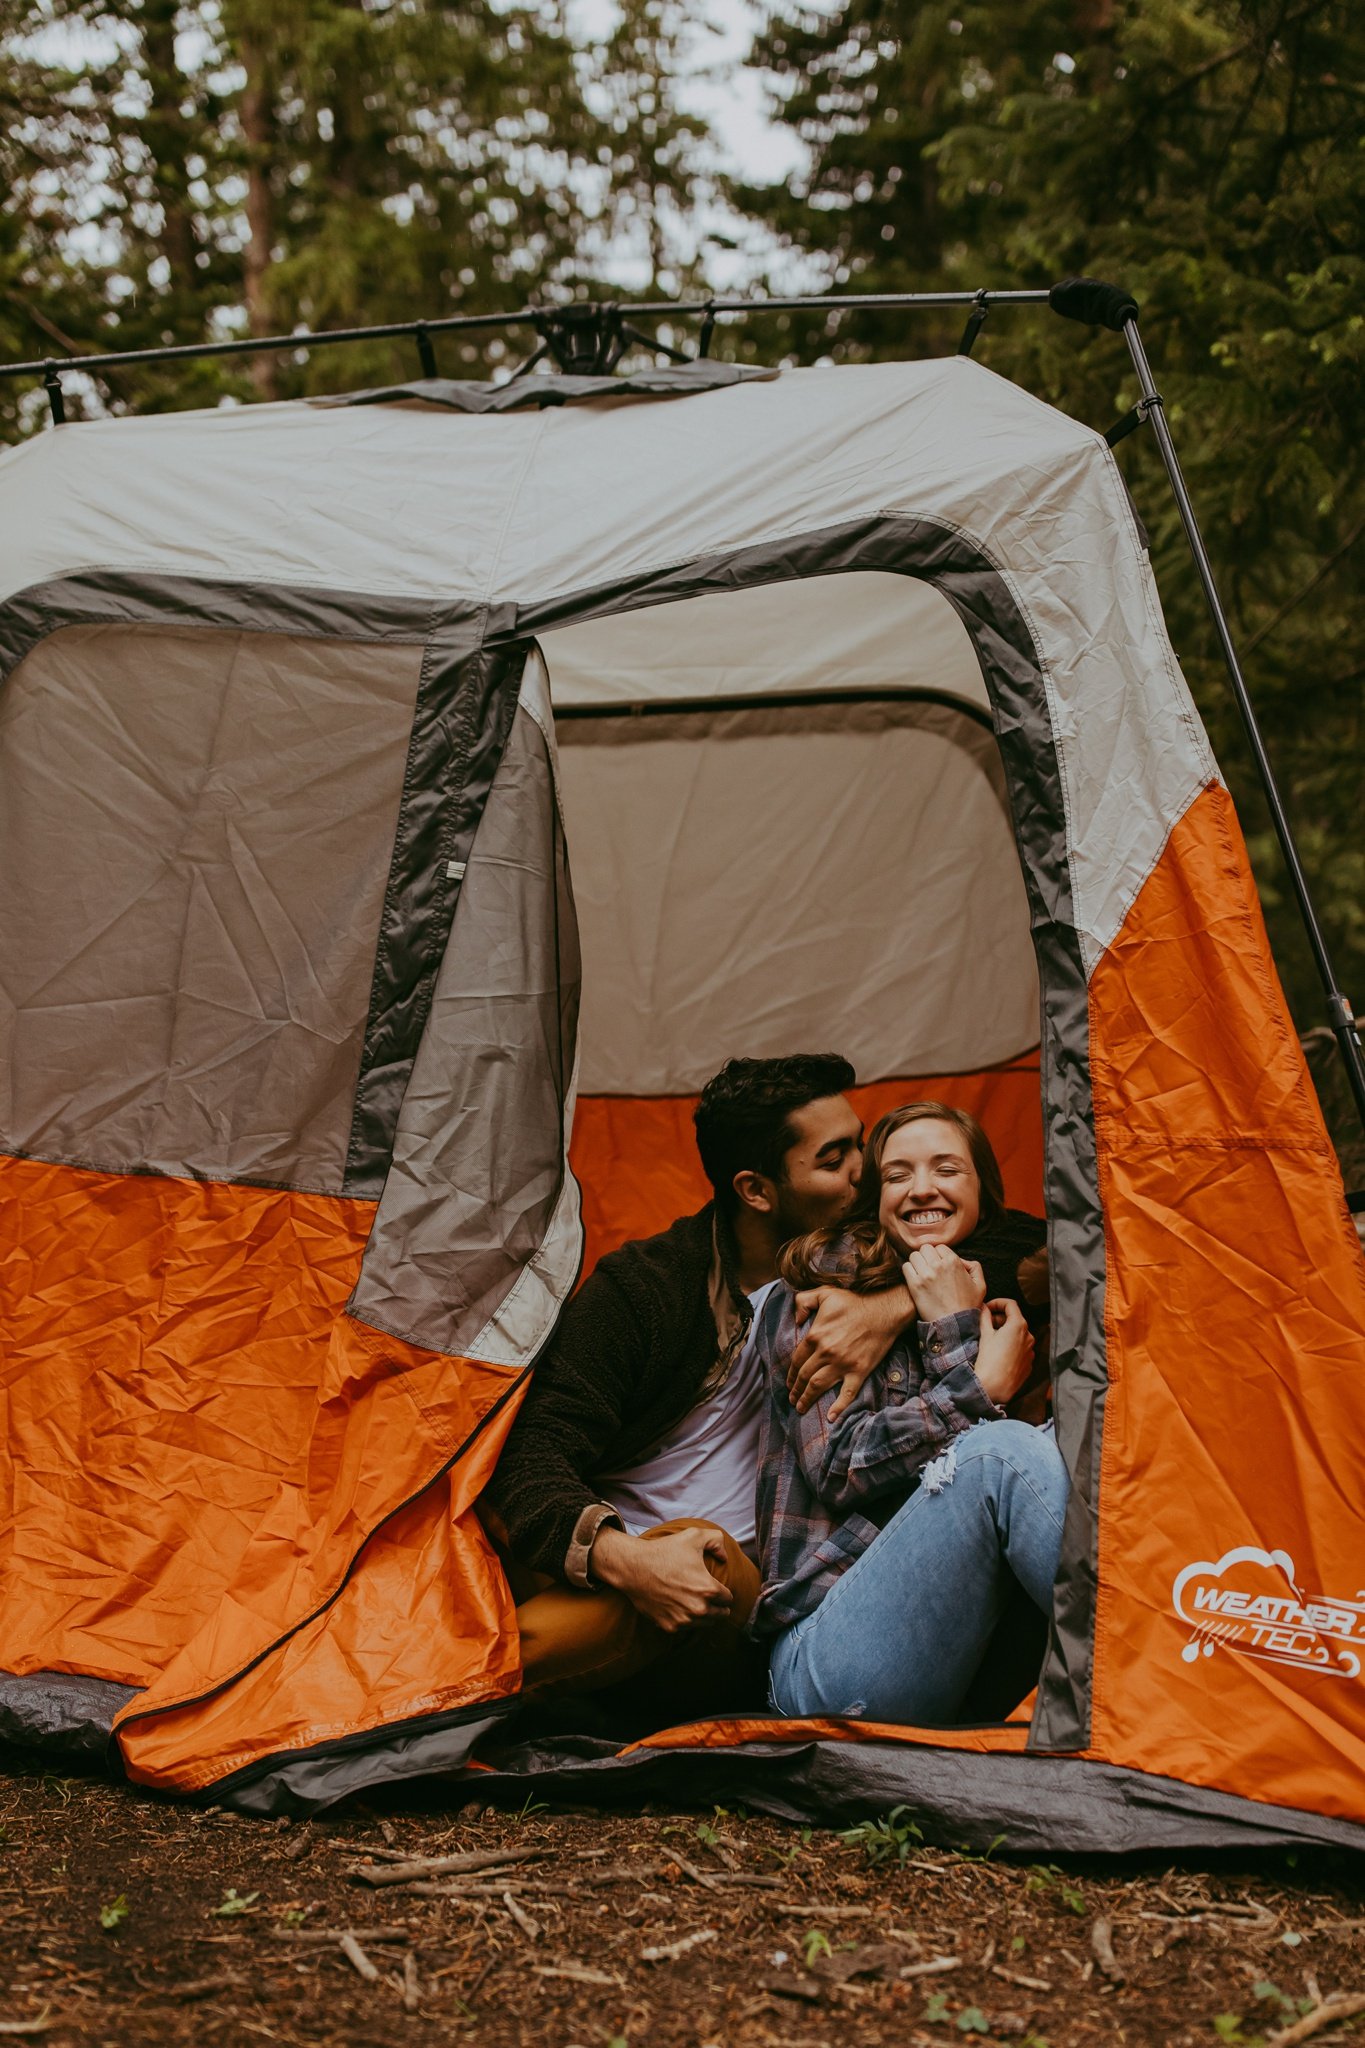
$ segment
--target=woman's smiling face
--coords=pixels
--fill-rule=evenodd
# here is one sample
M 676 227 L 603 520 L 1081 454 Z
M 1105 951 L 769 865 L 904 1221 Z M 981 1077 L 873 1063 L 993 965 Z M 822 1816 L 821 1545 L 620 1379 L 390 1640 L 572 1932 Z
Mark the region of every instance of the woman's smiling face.
M 977 1225 L 980 1214 L 981 1185 L 965 1137 L 952 1123 L 928 1116 L 903 1125 L 888 1137 L 880 1162 L 881 1189 L 878 1216 L 879 1224 L 907 1253 L 928 1245 L 954 1245 L 965 1239 Z

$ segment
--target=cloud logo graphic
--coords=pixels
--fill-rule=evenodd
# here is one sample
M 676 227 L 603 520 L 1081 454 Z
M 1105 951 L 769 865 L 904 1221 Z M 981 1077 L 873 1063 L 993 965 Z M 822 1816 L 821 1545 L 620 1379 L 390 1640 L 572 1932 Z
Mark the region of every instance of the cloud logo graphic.
M 1201 1560 L 1184 1567 L 1171 1587 L 1174 1612 L 1193 1632 L 1180 1654 L 1191 1665 L 1222 1646 L 1254 1657 L 1331 1676 L 1358 1677 L 1362 1666 L 1356 1648 L 1365 1638 L 1365 1601 L 1305 1593 L 1296 1583 L 1293 1560 L 1286 1551 L 1239 1545 L 1215 1560 Z

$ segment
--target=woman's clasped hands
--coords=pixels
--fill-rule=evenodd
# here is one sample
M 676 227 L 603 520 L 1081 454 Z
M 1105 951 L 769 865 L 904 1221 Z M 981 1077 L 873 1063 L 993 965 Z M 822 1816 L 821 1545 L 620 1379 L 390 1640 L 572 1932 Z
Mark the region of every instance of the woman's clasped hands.
M 1027 1381 L 1033 1358 L 1034 1342 L 1018 1303 L 1009 1299 L 986 1300 L 985 1273 L 976 1261 L 962 1259 L 948 1245 L 926 1244 L 911 1252 L 901 1268 L 921 1322 L 932 1323 L 961 1313 L 976 1312 L 980 1320 L 979 1348 L 975 1365 L 976 1377 L 989 1396 L 1003 1408 Z

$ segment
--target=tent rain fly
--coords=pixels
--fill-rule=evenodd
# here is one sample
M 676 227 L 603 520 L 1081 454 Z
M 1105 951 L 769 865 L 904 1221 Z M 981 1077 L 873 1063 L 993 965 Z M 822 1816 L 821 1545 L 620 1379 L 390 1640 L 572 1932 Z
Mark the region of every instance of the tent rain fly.
M 7 1472 L 0 1730 L 51 1746 L 112 1743 L 133 1780 L 262 1812 L 308 1810 L 369 1784 L 461 1768 L 612 1797 L 733 1796 L 807 1816 L 910 1805 L 953 1838 L 1044 1848 L 1365 1838 L 1360 1518 L 1335 1464 L 1365 1419 L 1365 1264 L 1271 961 L 1235 816 L 1168 641 L 1141 532 L 1106 440 L 962 358 L 748 375 L 705 363 L 630 378 L 566 377 L 553 406 L 425 382 L 384 395 L 62 427 L 0 460 L 0 1151 Z M 1047 1657 L 1031 1722 L 969 1732 L 759 1721 L 674 1729 L 624 1751 L 517 1743 L 518 1650 L 509 1592 L 475 1505 L 580 1261 L 691 1206 L 690 1103 L 722 1058 L 819 1044 L 855 1058 L 865 1114 L 930 1089 L 977 1110 L 999 1144 L 1011 1198 L 1048 1208 L 1056 1423 L 1074 1485 Z

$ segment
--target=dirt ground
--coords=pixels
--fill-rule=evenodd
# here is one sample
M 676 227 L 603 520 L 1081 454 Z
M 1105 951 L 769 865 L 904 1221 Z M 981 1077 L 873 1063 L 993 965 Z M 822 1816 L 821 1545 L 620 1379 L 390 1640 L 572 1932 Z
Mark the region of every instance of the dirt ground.
M 961 1856 L 924 1846 L 899 1817 L 840 1834 L 734 1812 L 609 1816 L 528 1806 L 518 1813 L 447 1801 L 429 1784 L 308 1823 L 263 1823 L 164 1803 L 103 1779 L 65 1776 L 0 1751 L 0 2038 L 37 2037 L 49 2044 L 334 2043 L 350 2048 L 457 2041 L 584 2048 L 931 2048 L 983 2038 L 1046 2048 L 1102 2044 L 1288 2043 L 1365 2037 L 1365 1870 L 1357 1860 L 1308 1852 L 1246 1864 L 1039 1865 Z M 454 1857 L 465 1866 L 405 1874 L 405 1859 Z

